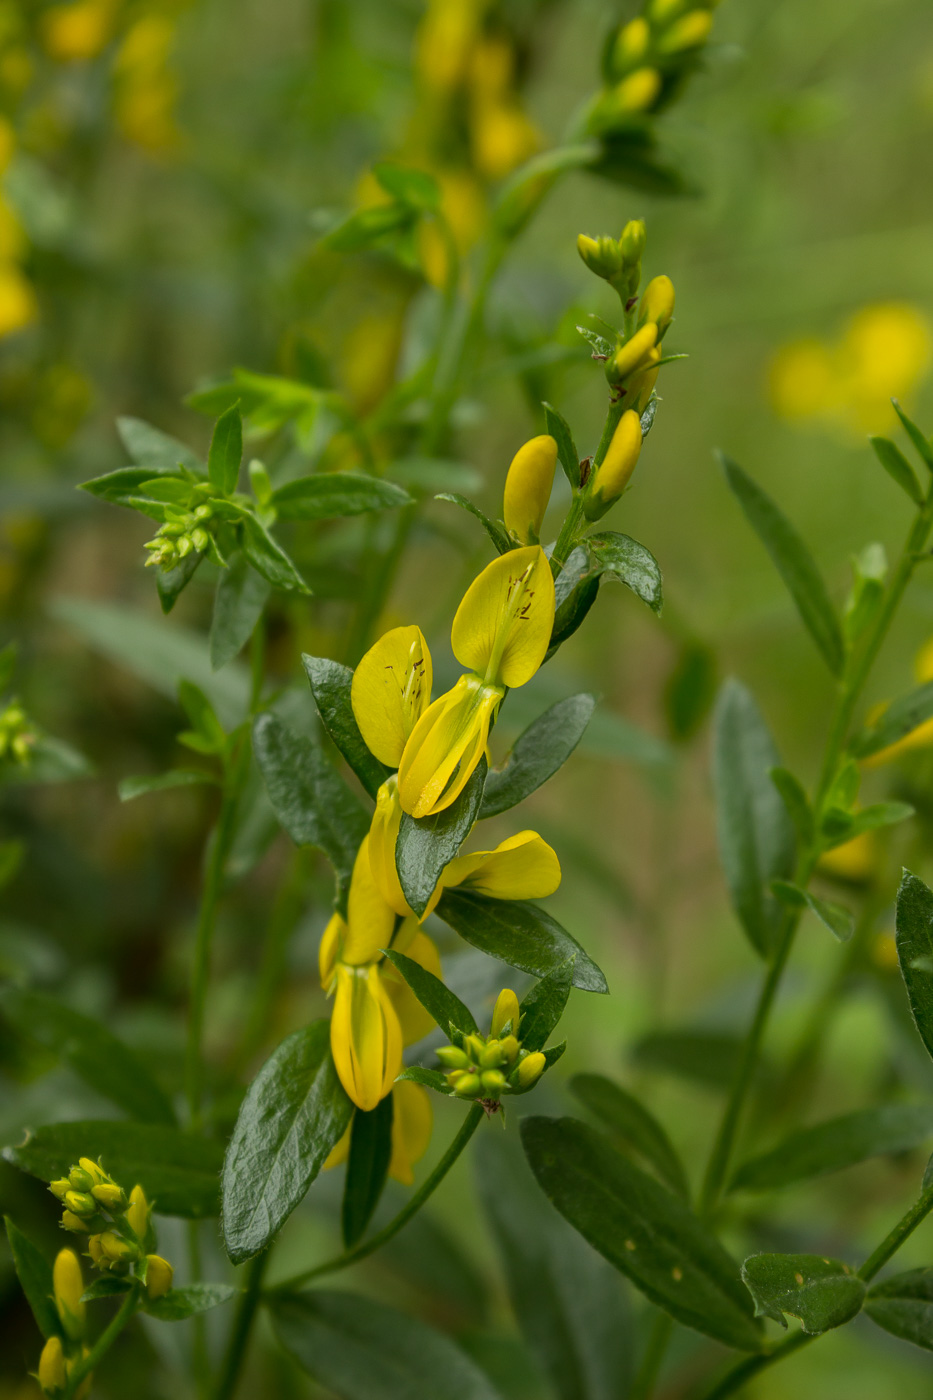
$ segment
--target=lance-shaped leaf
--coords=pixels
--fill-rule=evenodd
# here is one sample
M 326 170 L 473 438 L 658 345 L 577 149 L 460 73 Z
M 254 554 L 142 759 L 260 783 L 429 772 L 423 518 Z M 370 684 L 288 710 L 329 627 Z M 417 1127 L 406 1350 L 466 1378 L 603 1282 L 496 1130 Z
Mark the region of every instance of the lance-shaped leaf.
M 542 1050 L 562 1017 L 572 987 L 575 958 L 571 957 L 546 977 L 538 981 L 529 991 L 520 1004 L 520 1032 L 519 1037 L 524 1048 L 530 1052 Z
M 121 780 L 118 785 L 118 795 L 121 802 L 126 802 L 151 793 L 191 786 L 216 785 L 218 780 L 206 771 L 197 770 L 177 769 L 154 775 L 133 775 Z
M 238 1290 L 230 1285 L 219 1283 L 194 1283 L 173 1289 L 158 1299 L 145 1301 L 143 1305 L 146 1312 L 162 1321 L 181 1321 L 209 1310 L 230 1300 L 236 1295 Z
M 370 795 L 374 797 L 391 771 L 371 754 L 363 739 L 353 711 L 351 702 L 352 670 L 335 661 L 303 654 L 302 660 L 322 722 L 329 736 Z
M 396 866 L 401 886 L 410 907 L 419 917 L 423 915 L 445 868 L 456 856 L 478 817 L 483 796 L 487 768 L 485 756 L 480 761 L 461 792 L 452 804 L 436 814 L 417 819 L 406 813 L 402 815 L 395 851 Z
M 766 1316 L 787 1327 L 785 1313 L 799 1319 L 806 1333 L 818 1334 L 847 1323 L 861 1310 L 867 1286 L 844 1262 L 815 1255 L 792 1255 L 763 1253 L 746 1259 L 741 1274 L 754 1300 L 756 1316 Z
M 734 1082 L 736 1064 L 742 1048 L 741 1038 L 734 1033 L 712 1030 L 702 1027 L 649 1032 L 634 1043 L 631 1050 L 631 1060 L 639 1066 L 718 1089 L 726 1088 Z
M 933 680 L 923 684 L 889 704 L 875 722 L 855 735 L 849 746 L 849 750 L 856 758 L 863 759 L 873 756 L 906 737 L 922 724 L 933 717 Z
M 293 562 L 257 517 L 250 513 L 245 513 L 242 518 L 243 532 L 243 550 L 251 565 L 274 587 L 307 595 L 311 592 Z
M 729 1189 L 766 1190 L 778 1188 L 854 1165 L 875 1156 L 907 1151 L 920 1145 L 933 1135 L 933 1103 L 891 1104 L 847 1114 L 790 1134 L 774 1148 L 749 1160 L 739 1167 Z
M 916 424 L 905 413 L 896 399 L 891 399 L 895 410 L 916 451 L 931 471 L 933 471 L 933 445 Z
M 486 1375 L 452 1340 L 423 1323 L 360 1294 L 315 1290 L 300 1294 L 274 1297 L 270 1308 L 277 1336 L 283 1347 L 316 1382 L 343 1400 L 458 1400 L 502 1400 Z
M 353 1117 L 341 1214 L 341 1226 L 344 1246 L 349 1249 L 363 1236 L 377 1206 L 386 1182 L 392 1149 L 393 1096 L 390 1092 L 370 1113 L 357 1109 Z
M 833 674 L 839 676 L 846 656 L 840 624 L 821 575 L 806 545 L 772 499 L 730 457 L 720 454 L 727 481 L 749 521 L 764 545 L 790 593 L 801 617 Z
M 468 1007 L 435 975 L 407 956 L 390 949 L 385 955 L 404 979 L 417 999 L 448 1038 L 454 1038 L 452 1031 L 461 1035 L 478 1032 L 478 1026 Z
M 6 1232 L 18 1279 L 41 1334 L 46 1338 L 63 1335 L 63 1331 L 53 1299 L 53 1276 L 52 1267 L 39 1249 L 23 1234 L 9 1217 L 5 1217 Z
M 789 879 L 793 869 L 795 849 L 794 832 L 784 804 L 769 775 L 780 763 L 774 743 L 752 694 L 734 678 L 724 684 L 715 710 L 713 763 L 720 856 L 733 907 L 753 947 L 764 957 L 770 952 L 780 916 L 780 907 L 768 890 L 772 879 Z
M 213 433 L 208 456 L 208 473 L 211 484 L 219 492 L 225 495 L 233 493 L 236 489 L 243 448 L 242 437 L 242 423 L 239 406 L 235 403 L 218 418 Z
M 47 1125 L 26 1133 L 25 1142 L 2 1149 L 6 1161 L 46 1182 L 66 1176 L 81 1155 L 101 1160 L 104 1169 L 117 1180 L 130 1186 L 140 1183 L 158 1214 L 197 1218 L 216 1214 L 219 1203 L 219 1176 L 223 1153 L 221 1143 L 162 1125 L 105 1120 L 83 1120 Z
M 763 1341 L 737 1264 L 682 1201 L 620 1154 L 600 1134 L 576 1120 L 533 1117 L 522 1120 L 521 1133 L 526 1155 L 542 1189 L 563 1217 L 617 1269 L 628 1277 L 648 1298 L 680 1322 L 740 1350 L 759 1351 Z
M 663 606 L 662 581 L 660 567 L 650 551 L 634 539 L 617 532 L 607 531 L 587 536 L 584 544 L 594 567 L 599 573 L 601 582 L 615 580 L 622 583 L 632 591 L 659 616 Z
M 479 815 L 480 819 L 491 817 L 519 804 L 557 772 L 578 744 L 592 716 L 596 703 L 595 696 L 582 693 L 557 702 L 528 726 L 516 742 L 503 768 L 488 772 Z
M 454 503 L 471 514 L 480 522 L 499 554 L 504 554 L 518 547 L 500 522 L 490 519 L 483 511 L 467 498 L 456 492 L 444 492 L 436 495 L 434 499 Z
M 199 472 L 204 469 L 195 452 L 179 440 L 168 435 L 144 421 L 133 417 L 119 417 L 116 424 L 119 435 L 132 461 L 148 469 L 177 471 L 180 465 L 192 471 Z
M 899 962 L 915 1024 L 928 1053 L 933 1057 L 933 892 L 917 877 L 905 870 L 898 892 L 896 904 L 896 942 Z
M 253 732 L 255 752 L 272 805 L 280 822 L 296 845 L 312 845 L 323 851 L 334 867 L 338 883 L 338 898 L 344 905 L 356 855 L 369 827 L 369 821 L 360 804 L 315 744 L 309 739 L 290 730 L 274 714 L 267 713 L 257 717 Z
M 268 1060 L 247 1090 L 224 1161 L 222 1222 L 225 1246 L 233 1263 L 242 1263 L 266 1247 L 301 1200 L 350 1122 L 353 1106 L 340 1083 L 329 1048 L 329 1022 L 321 1019 L 287 1037 Z
M 306 521 L 350 516 L 367 512 L 411 504 L 413 498 L 400 486 L 388 481 L 361 474 L 345 472 L 328 472 L 292 480 L 272 493 L 271 502 L 280 518 Z
M 876 1324 L 895 1336 L 927 1350 L 933 1351 L 933 1268 L 918 1268 L 897 1275 L 872 1286 L 864 1304 L 864 1311 Z
M 571 935 L 543 909 L 531 901 L 510 901 L 488 898 L 473 892 L 455 888 L 445 892 L 437 907 L 437 914 L 469 943 L 505 963 L 540 978 L 545 977 L 570 958 L 574 958 L 573 985 L 582 990 L 604 993 L 609 991 L 604 975 Z
M 882 436 L 870 436 L 869 440 L 882 467 L 916 505 L 922 505 L 924 498 L 922 489 L 912 466 L 897 446 L 890 440 Z
M 268 582 L 250 566 L 245 554 L 237 552 L 229 560 L 228 567 L 220 572 L 216 593 L 209 640 L 209 651 L 212 670 L 217 671 L 234 659 L 249 639 L 264 609 L 270 590 Z
M 572 488 L 577 489 L 580 484 L 580 460 L 570 427 L 559 411 L 546 401 L 543 405 L 545 412 L 546 431 L 557 443 L 559 462 Z
M 178 598 L 191 581 L 204 557 L 203 553 L 192 551 L 173 568 L 166 571 L 160 568 L 156 570 L 156 585 L 162 611 L 165 615 L 171 612 Z
M 807 845 L 812 841 L 815 829 L 813 813 L 806 793 L 798 779 L 786 768 L 778 767 L 771 770 L 770 777 L 781 797 L 801 843 Z
M 840 941 L 847 941 L 854 931 L 855 921 L 853 913 L 843 905 L 821 899 L 808 890 L 789 881 L 776 880 L 771 882 L 771 889 L 778 899 L 789 907 L 799 909 L 808 908 L 831 933 Z
M 599 1074 L 577 1074 L 570 1080 L 570 1088 L 579 1101 L 600 1119 L 601 1124 L 614 1138 L 639 1155 L 678 1196 L 688 1199 L 689 1191 L 684 1169 L 664 1127 L 642 1103 L 620 1085 Z
M 397 1076 L 398 1080 L 409 1080 L 448 1097 L 453 1091 L 442 1072 L 416 1064 L 407 1067 Z
M 579 628 L 594 603 L 599 591 L 600 576 L 584 547 L 578 546 L 573 550 L 555 579 L 555 618 L 546 661 Z

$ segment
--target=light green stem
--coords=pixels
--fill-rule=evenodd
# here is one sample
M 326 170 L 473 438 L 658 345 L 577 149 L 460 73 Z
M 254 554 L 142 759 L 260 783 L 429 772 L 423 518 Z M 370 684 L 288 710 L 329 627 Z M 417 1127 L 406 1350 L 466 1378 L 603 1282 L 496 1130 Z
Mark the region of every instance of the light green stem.
M 90 1375 L 110 1349 L 140 1306 L 140 1294 L 138 1285 L 126 1294 L 120 1309 L 86 1356 L 80 1360 L 71 1372 L 62 1395 L 62 1400 L 71 1400 L 86 1377 Z

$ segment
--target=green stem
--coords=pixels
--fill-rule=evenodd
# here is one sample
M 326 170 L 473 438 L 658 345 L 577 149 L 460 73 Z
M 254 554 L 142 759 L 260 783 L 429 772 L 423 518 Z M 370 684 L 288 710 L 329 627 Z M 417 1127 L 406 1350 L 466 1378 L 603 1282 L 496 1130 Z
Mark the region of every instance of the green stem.
M 575 493 L 551 555 L 551 569 L 555 579 L 563 567 L 576 545 L 583 511 L 583 496 Z
M 426 1202 L 450 1170 L 475 1132 L 485 1113 L 481 1105 L 474 1103 L 446 1153 L 422 1185 L 412 1196 L 405 1206 L 387 1225 L 368 1240 L 324 1263 L 294 1276 L 272 1289 L 272 1294 L 291 1292 L 315 1278 L 341 1270 L 369 1256 L 395 1236 Z
M 884 1265 L 900 1248 L 933 1208 L 933 1181 L 923 1191 L 917 1201 L 905 1214 L 885 1239 L 868 1258 L 858 1271 L 859 1277 L 867 1283 L 872 1280 Z
M 818 1334 L 810 1334 L 800 1331 L 783 1341 L 770 1352 L 748 1358 L 742 1361 L 708 1392 L 704 1395 L 703 1400 L 721 1400 L 730 1395 L 763 1370 L 779 1362 L 816 1339 Z
M 89 1352 L 73 1369 L 70 1374 L 61 1400 L 71 1400 L 83 1381 L 98 1365 L 127 1325 L 138 1308 L 140 1301 L 139 1287 L 134 1287 L 125 1297 L 120 1309 Z
M 261 1285 L 271 1252 L 271 1247 L 254 1258 L 249 1265 L 246 1288 L 239 1299 L 226 1351 L 216 1383 L 212 1391 L 212 1400 L 231 1400 L 235 1393 L 256 1313 L 261 1297 Z
M 632 1385 L 629 1400 L 650 1400 L 662 1364 L 673 1327 L 673 1319 L 665 1312 L 658 1312 L 654 1320 L 642 1360 Z

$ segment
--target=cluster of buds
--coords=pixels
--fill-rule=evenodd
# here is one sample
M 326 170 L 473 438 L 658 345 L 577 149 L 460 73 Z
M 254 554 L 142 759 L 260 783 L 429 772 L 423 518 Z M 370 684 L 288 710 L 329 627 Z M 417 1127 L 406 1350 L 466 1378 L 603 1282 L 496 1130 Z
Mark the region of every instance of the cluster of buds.
M 696 0 L 649 0 L 641 15 L 620 26 L 607 50 L 606 71 L 611 87 L 603 99 L 603 106 L 622 117 L 657 111 L 669 101 L 683 77 L 694 65 L 712 30 L 714 0 L 698 4 Z
M 84 1283 L 79 1259 L 71 1249 L 63 1249 L 58 1254 L 53 1269 L 53 1299 L 60 1327 L 60 1334 L 48 1337 L 39 1359 L 37 1378 L 45 1396 L 56 1397 L 65 1393 L 74 1369 L 89 1353 L 85 1344 L 86 1324 L 86 1305 L 83 1301 Z M 83 1400 L 90 1392 L 92 1379 L 89 1374 L 81 1382 L 74 1394 L 74 1400 Z
M 172 1265 L 153 1252 L 155 1238 L 151 1220 L 152 1209 L 141 1186 L 135 1185 L 129 1195 L 95 1162 L 83 1156 L 66 1177 L 51 1182 L 49 1189 L 63 1205 L 62 1228 L 76 1234 L 88 1234 L 88 1255 L 98 1269 L 119 1276 L 126 1276 L 131 1270 L 145 1285 L 150 1301 L 163 1296 L 171 1289 L 173 1274 Z
M 167 571 L 175 567 L 192 552 L 203 553 L 212 549 L 213 533 L 218 523 L 214 502 L 210 499 L 215 493 L 215 489 L 209 481 L 192 484 L 190 501 L 186 507 L 179 504 L 166 504 L 165 509 L 166 519 L 154 538 L 146 543 L 145 547 L 150 553 L 146 566 L 157 566 Z
M 642 219 L 628 221 L 618 241 L 606 235 L 594 239 L 583 234 L 579 235 L 577 245 L 580 256 L 591 271 L 608 282 L 618 293 L 625 306 L 636 295 L 641 279 L 641 261 L 646 242 L 646 227 Z
M 514 991 L 505 988 L 497 997 L 489 1036 L 485 1038 L 477 1033 L 463 1034 L 459 1043 L 441 1047 L 436 1054 L 446 1070 L 446 1079 L 454 1094 L 461 1098 L 479 1100 L 492 1112 L 503 1094 L 524 1092 L 533 1086 L 546 1068 L 546 1056 L 540 1051 L 529 1052 L 523 1049 L 519 1038 L 520 1010 Z
M 12 698 L 0 712 L 0 763 L 8 759 L 23 766 L 29 762 L 31 748 L 36 739 L 25 711 L 19 701 Z

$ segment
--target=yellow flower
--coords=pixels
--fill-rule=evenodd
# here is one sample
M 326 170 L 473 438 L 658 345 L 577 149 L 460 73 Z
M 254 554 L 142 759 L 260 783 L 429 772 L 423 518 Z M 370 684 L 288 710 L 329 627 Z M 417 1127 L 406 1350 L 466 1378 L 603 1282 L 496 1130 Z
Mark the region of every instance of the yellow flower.
M 446 868 L 441 879 L 445 887 L 461 887 L 495 898 L 510 900 L 539 899 L 553 893 L 560 886 L 561 870 L 557 854 L 537 833 L 527 830 L 506 839 L 493 850 L 477 852 L 456 857 Z
M 540 435 L 526 442 L 515 455 L 509 468 L 504 489 L 503 518 L 507 527 L 521 543 L 527 545 L 537 543 L 553 485 L 557 458 L 557 442 L 549 435 Z
M 901 739 L 875 754 L 865 761 L 865 767 L 874 767 L 890 762 L 904 754 L 918 748 L 925 748 L 933 746 L 933 717 L 922 722 Z M 921 685 L 933 681 L 933 638 L 921 647 L 915 658 L 914 671 L 916 682 Z M 869 723 L 877 723 L 887 706 L 883 703 L 872 709 L 868 717 Z
M 386 989 L 396 1012 L 401 1030 L 403 1046 L 412 1045 L 436 1029 L 434 1020 L 417 999 L 406 982 L 387 960 L 381 966 L 381 972 Z M 392 949 L 403 954 L 441 980 L 442 970 L 439 954 L 433 939 L 423 932 L 415 916 L 410 916 L 401 925 L 393 941 Z
M 10 335 L 33 323 L 38 317 L 38 304 L 33 286 L 15 263 L 0 263 L 0 337 Z
M 871 831 L 865 831 L 849 841 L 823 853 L 819 861 L 819 871 L 846 881 L 861 883 L 871 878 L 876 868 L 878 855 L 875 833 Z
M 648 110 L 658 97 L 661 87 L 661 76 L 657 69 L 649 67 L 643 67 L 631 73 L 616 86 L 613 93 L 614 105 L 620 114 L 635 114 Z
M 588 519 L 598 519 L 621 495 L 636 467 L 642 446 L 642 432 L 639 414 L 631 408 L 622 415 L 617 425 L 604 459 L 593 473 L 584 505 L 585 513 Z
M 142 1187 L 138 1184 L 132 1188 L 129 1199 L 130 1203 L 125 1219 L 141 1244 L 144 1244 L 148 1233 L 151 1210 Z
M 389 1175 L 404 1185 L 411 1185 L 414 1179 L 413 1166 L 424 1154 L 429 1143 L 433 1124 L 433 1114 L 428 1090 L 411 1081 L 403 1080 L 396 1083 L 392 1088 L 393 1114 Z M 325 1170 L 338 1166 L 348 1158 L 352 1123 L 330 1153 L 324 1164 Z
M 674 22 L 667 31 L 659 37 L 657 46 L 659 51 L 666 54 L 673 54 L 705 43 L 710 33 L 713 22 L 713 15 L 707 10 L 695 9 Z
M 384 634 L 364 656 L 355 670 L 351 688 L 351 705 L 363 738 L 372 754 L 389 767 L 397 768 L 406 744 L 416 723 L 430 704 L 433 676 L 431 654 L 425 639 L 418 626 L 397 627 Z
M 63 1249 L 57 1255 L 53 1269 L 53 1283 L 54 1299 L 59 1318 L 66 1334 L 72 1341 L 80 1340 L 85 1330 L 86 1306 L 81 1300 L 84 1289 L 81 1266 L 77 1256 L 71 1249 Z
M 77 0 L 77 3 L 55 5 L 42 14 L 42 36 L 45 47 L 50 56 L 61 62 L 89 60 L 99 54 L 111 38 L 115 8 L 114 0 Z
M 672 320 L 675 302 L 675 291 L 671 279 L 663 274 L 652 279 L 648 284 L 641 298 L 639 317 L 639 323 L 653 322 L 657 327 L 659 340 L 662 336 Z
M 47 1340 L 41 1353 L 38 1368 L 38 1381 L 45 1394 L 52 1394 L 65 1389 L 66 1373 L 64 1353 L 60 1337 L 54 1336 Z
M 162 1297 L 169 1292 L 172 1286 L 174 1272 L 173 1267 L 168 1261 L 154 1254 L 149 1254 L 146 1259 L 147 1266 L 146 1279 L 147 1297 L 152 1300 Z
M 531 155 L 541 143 L 538 131 L 516 102 L 509 100 L 481 100 L 474 104 L 471 122 L 471 143 L 474 163 L 479 172 L 490 181 L 502 179 Z

